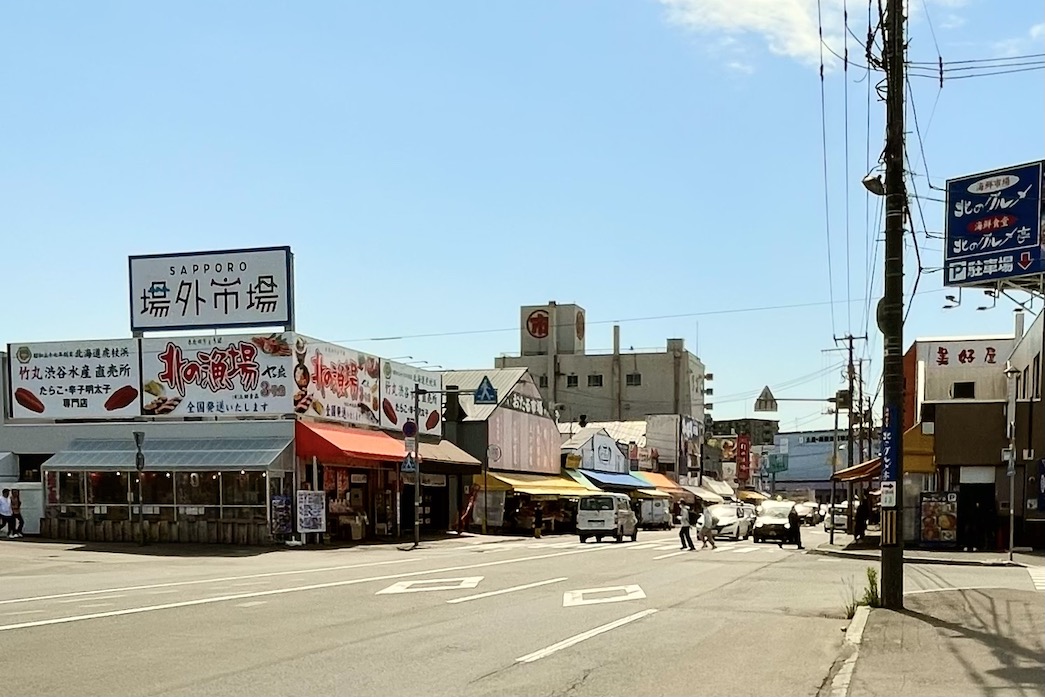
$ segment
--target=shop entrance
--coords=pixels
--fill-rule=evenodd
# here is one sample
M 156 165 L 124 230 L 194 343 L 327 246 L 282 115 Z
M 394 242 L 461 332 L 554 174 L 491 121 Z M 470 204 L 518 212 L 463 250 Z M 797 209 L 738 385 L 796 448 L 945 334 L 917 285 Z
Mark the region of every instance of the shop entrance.
M 997 519 L 995 483 L 963 483 L 959 484 L 958 511 L 959 530 L 958 543 L 962 549 L 990 550 L 994 548 Z

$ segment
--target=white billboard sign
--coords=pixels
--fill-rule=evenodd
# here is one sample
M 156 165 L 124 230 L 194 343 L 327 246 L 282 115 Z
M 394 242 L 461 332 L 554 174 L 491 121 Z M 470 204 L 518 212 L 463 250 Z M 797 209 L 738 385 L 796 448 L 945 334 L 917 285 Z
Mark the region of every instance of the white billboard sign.
M 9 372 L 8 381 L 11 397 L 11 418 L 16 419 L 87 419 L 135 417 L 139 415 L 139 395 L 140 383 L 137 341 L 130 338 L 100 341 L 56 342 L 9 345 Z
M 402 432 L 404 422 L 414 419 L 414 391 L 416 385 L 435 394 L 421 394 L 418 405 L 418 433 L 440 436 L 442 432 L 441 406 L 442 402 L 442 373 L 424 370 L 388 360 L 381 360 L 381 401 L 380 424 L 383 429 Z
M 293 349 L 293 377 L 294 381 L 293 408 L 297 413 L 353 425 L 381 426 L 380 359 L 374 356 L 334 344 L 319 341 L 297 334 Z
M 237 327 L 290 326 L 293 321 L 293 289 L 292 254 L 289 246 L 191 253 L 135 256 L 129 258 L 130 305 L 131 329 L 135 332 Z
M 293 334 L 282 334 L 157 338 L 141 339 L 141 414 L 148 416 L 193 417 L 256 417 L 292 413 L 292 398 L 295 388 L 290 371 L 291 341 Z

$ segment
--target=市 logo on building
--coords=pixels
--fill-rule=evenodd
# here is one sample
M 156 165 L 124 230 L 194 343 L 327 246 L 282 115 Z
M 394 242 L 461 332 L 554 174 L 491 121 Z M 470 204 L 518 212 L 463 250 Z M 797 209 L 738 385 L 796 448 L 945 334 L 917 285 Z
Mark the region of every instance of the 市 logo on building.
M 20 346 L 15 353 L 15 356 L 18 361 L 23 364 L 27 364 L 31 361 L 32 357 L 32 353 L 31 349 L 27 346 Z
M 550 328 L 549 325 L 549 313 L 545 310 L 536 310 L 531 312 L 526 321 L 526 329 L 531 336 L 538 339 L 543 339 L 548 337 Z

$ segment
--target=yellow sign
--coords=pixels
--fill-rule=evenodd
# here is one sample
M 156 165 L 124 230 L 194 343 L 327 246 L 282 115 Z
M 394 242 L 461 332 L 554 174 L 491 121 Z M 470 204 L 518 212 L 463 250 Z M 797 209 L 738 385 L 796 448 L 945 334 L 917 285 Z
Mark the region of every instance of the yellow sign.
M 566 468 L 577 469 L 581 467 L 582 461 L 581 455 L 578 453 L 572 453 L 567 455 L 566 460 Z

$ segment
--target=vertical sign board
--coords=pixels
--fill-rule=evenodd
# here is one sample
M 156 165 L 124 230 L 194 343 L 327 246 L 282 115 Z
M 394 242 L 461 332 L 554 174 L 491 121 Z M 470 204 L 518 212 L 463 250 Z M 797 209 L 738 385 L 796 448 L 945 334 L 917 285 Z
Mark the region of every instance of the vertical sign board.
M 293 323 L 293 259 L 290 247 L 262 248 L 136 256 L 129 257 L 129 290 L 131 329 L 135 332 L 242 327 L 282 326 L 291 327 Z
M 750 437 L 746 435 L 738 435 L 737 442 L 736 460 L 737 466 L 737 478 L 742 481 L 746 481 L 750 479 L 751 473 L 751 446 Z
M 900 438 L 899 430 L 900 425 L 896 407 L 889 405 L 884 408 L 881 447 L 881 453 L 882 471 L 881 475 L 882 485 L 882 493 L 881 504 L 883 508 L 893 508 L 897 506 L 896 495 L 896 483 L 899 477 L 897 458 Z
M 1039 161 L 953 179 L 947 180 L 944 267 L 946 286 L 988 285 L 1011 278 L 1041 274 L 1045 268 L 1043 260 L 1042 215 L 1043 162 Z

